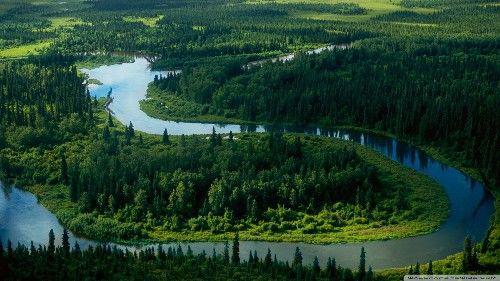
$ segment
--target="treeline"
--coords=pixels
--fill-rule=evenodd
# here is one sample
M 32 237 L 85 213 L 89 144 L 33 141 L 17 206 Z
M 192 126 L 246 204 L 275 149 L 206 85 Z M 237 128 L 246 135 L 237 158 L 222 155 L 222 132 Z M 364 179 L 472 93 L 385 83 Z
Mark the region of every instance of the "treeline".
M 319 261 L 316 257 L 312 265 L 303 265 L 302 253 L 298 247 L 293 255 L 293 263 L 278 261 L 269 249 L 266 253 L 249 252 L 249 258 L 244 261 L 240 256 L 239 241 L 237 233 L 230 248 L 227 242 L 223 253 L 216 253 L 215 249 L 210 253 L 203 252 L 199 254 L 194 254 L 191 248 L 184 249 L 180 246 L 163 249 L 161 245 L 156 248 L 148 248 L 133 252 L 106 245 L 91 246 L 82 250 L 77 242 L 71 247 L 68 233 L 64 230 L 61 246 L 56 246 L 54 233 L 51 229 L 47 246 L 35 246 L 32 242 L 29 247 L 19 244 L 15 248 L 8 240 L 5 250 L 0 240 L 0 278 L 7 281 L 36 280 L 167 280 L 253 280 L 356 281 L 374 281 L 374 273 L 371 267 L 366 268 L 366 252 L 361 248 L 360 261 L 357 272 L 337 265 L 334 258 L 329 258 L 325 268 L 320 267 Z
M 305 141 L 299 137 L 293 138 L 276 133 L 250 140 L 238 139 L 230 135 L 224 139 L 214 132 L 208 141 L 196 136 L 183 138 L 172 144 L 166 132 L 164 136 L 165 145 L 148 147 L 139 133 L 135 133 L 131 123 L 122 135 L 115 130 L 104 129 L 102 140 L 95 141 L 87 152 L 79 155 L 62 155 L 61 180 L 69 186 L 71 200 L 77 203 L 82 214 L 94 212 L 126 222 L 143 223 L 169 230 L 211 231 L 215 233 L 247 229 L 258 221 L 262 229 L 280 232 L 298 229 L 306 233 L 331 231 L 332 225 L 339 226 L 351 224 L 358 215 L 365 221 L 389 220 L 392 216 L 409 207 L 401 190 L 383 184 L 376 168 L 361 158 L 353 148 L 323 142 L 317 146 L 313 140 Z M 328 223 L 317 223 L 314 218 L 304 219 L 305 214 L 316 215 L 321 211 L 324 219 L 329 218 Z M 126 237 L 139 235 L 135 230 L 121 233 Z M 78 229 L 80 224 L 73 222 L 72 229 Z M 377 216 L 370 215 L 375 210 Z
M 155 10 L 130 8 L 137 12 L 137 16 L 147 20 L 157 19 L 153 26 L 146 25 L 139 21 L 132 22 L 125 19 L 126 12 L 107 12 L 100 9 L 90 12 L 86 11 L 82 13 L 82 19 L 92 25 L 76 25 L 71 35 L 57 41 L 52 48 L 60 52 L 76 54 L 95 52 L 138 51 L 159 56 L 159 60 L 155 63 L 155 67 L 172 67 L 195 62 L 208 58 L 226 58 L 230 56 L 267 56 L 271 53 L 289 52 L 294 49 L 301 48 L 306 44 L 322 44 L 334 42 L 348 42 L 373 36 L 373 33 L 361 30 L 354 26 L 342 25 L 335 26 L 336 32 L 330 32 L 331 24 L 321 21 L 313 21 L 305 19 L 297 19 L 290 21 L 290 12 L 296 9 L 319 9 L 313 4 L 292 5 L 264 4 L 252 5 L 241 3 L 221 6 L 217 1 L 210 1 L 193 4 L 188 1 L 187 7 L 169 8 L 169 4 Z M 344 4 L 328 7 L 331 11 L 359 13 L 358 8 Z M 109 1 L 102 1 L 106 6 Z
M 418 7 L 432 8 L 439 7 L 443 7 L 453 5 L 479 4 L 490 3 L 495 3 L 495 1 L 491 0 L 460 0 L 456 1 L 446 0 L 403 0 L 400 4 L 401 6 L 409 8 Z
M 45 59 L 41 58 L 0 64 L 0 148 L 8 144 L 18 148 L 36 146 L 55 143 L 67 137 L 80 133 L 84 133 L 93 123 L 92 103 L 83 83 L 83 78 L 79 77 L 75 66 L 62 66 L 55 60 L 47 57 Z
M 304 55 L 286 64 L 276 63 L 245 71 L 235 68 L 232 64 L 206 65 L 184 71 L 180 77 L 165 77 L 155 85 L 186 99 L 210 106 L 206 113 L 257 121 L 282 121 L 302 124 L 317 123 L 325 125 L 350 125 L 386 131 L 427 143 L 433 143 L 450 151 L 456 152 L 470 165 L 481 168 L 485 174 L 492 176 L 492 183 L 499 182 L 499 137 L 500 117 L 497 108 L 500 104 L 499 85 L 500 69 L 493 60 L 496 44 L 491 42 L 439 42 L 432 44 L 400 43 L 379 40 L 366 47 L 324 53 L 319 55 Z

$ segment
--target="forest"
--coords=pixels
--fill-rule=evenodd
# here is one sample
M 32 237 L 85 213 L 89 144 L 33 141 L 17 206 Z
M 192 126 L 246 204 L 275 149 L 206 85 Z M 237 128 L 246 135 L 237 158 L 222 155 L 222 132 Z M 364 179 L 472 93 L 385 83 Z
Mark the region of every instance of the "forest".
M 499 46 L 486 43 L 435 42 L 429 46 L 425 41 L 410 45 L 388 40 L 373 42 L 371 46 L 329 52 L 317 55 L 304 55 L 286 64 L 268 64 L 245 71 L 231 63 L 211 64 L 184 69 L 182 75 L 161 77 L 154 81 L 150 94 L 151 99 L 143 103 L 143 108 L 157 117 L 169 117 L 168 112 L 162 112 L 165 103 L 182 105 L 183 110 L 175 110 L 174 116 L 194 119 L 198 116 L 213 115 L 252 121 L 271 122 L 292 122 L 300 125 L 315 124 L 326 126 L 346 125 L 367 128 L 387 132 L 424 143 L 431 143 L 457 153 L 471 166 L 480 167 L 493 186 L 498 182 L 500 175 L 498 143 L 499 139 L 500 115 L 496 109 L 500 104 L 498 78 L 500 74 L 499 64 L 492 61 Z M 396 47 L 401 51 L 388 51 Z
M 234 241 L 223 253 L 193 254 L 192 249 L 145 247 L 136 252 L 104 244 L 86 248 L 70 243 L 66 230 L 59 247 L 52 231 L 46 245 L 12 245 L 8 236 L 0 238 L 0 279 L 13 280 L 307 280 L 369 281 L 376 280 L 400 280 L 405 273 L 498 273 L 499 266 L 500 232 L 499 194 L 500 62 L 499 58 L 500 8 L 495 0 L 371 0 L 367 1 L 233 0 L 69 0 L 62 2 L 25 0 L 0 2 L 0 179 L 3 183 L 27 190 L 71 232 L 90 239 L 127 244 L 172 241 Z M 374 151 L 351 142 L 297 133 L 280 132 L 220 134 L 215 128 L 210 135 L 171 135 L 166 128 L 162 136 L 140 132 L 132 122 L 122 124 L 107 107 L 112 100 L 92 98 L 87 84 L 98 83 L 82 73 L 82 69 L 134 61 L 135 56 L 148 59 L 153 70 L 179 70 L 175 76 L 158 75 L 150 82 L 146 99 L 140 101 L 140 108 L 149 116 L 166 120 L 270 126 L 282 124 L 304 128 L 349 128 L 394 137 L 418 147 L 446 165 L 452 166 L 484 184 L 493 195 L 497 209 L 485 239 L 466 238 L 462 252 L 440 260 L 397 269 L 373 270 L 364 262 L 365 252 L 361 250 L 359 269 L 341 268 L 333 259 L 302 265 L 302 255 L 298 247 L 290 263 L 279 261 L 270 253 L 239 253 L 238 240 L 315 243 L 320 244 L 384 240 L 428 234 L 440 229 L 452 208 L 441 186 L 432 179 L 402 166 Z M 294 57 L 284 62 L 272 59 L 285 56 Z M 326 51 L 311 51 L 326 46 Z
M 339 141 L 274 132 L 263 135 L 220 135 L 214 130 L 210 136 L 169 136 L 167 129 L 161 138 L 137 132 L 131 123 L 125 126 L 117 123 L 110 113 L 105 114 L 102 109 L 103 100 L 91 100 L 85 91 L 81 91 L 82 102 L 87 108 L 78 113 L 56 108 L 48 111 L 61 112 L 59 118 L 42 118 L 35 114 L 33 118 L 52 121 L 28 123 L 22 126 L 6 118 L 2 153 L 0 159 L 0 172 L 3 179 L 14 179 L 17 184 L 39 192 L 54 192 L 52 204 L 62 220 L 75 232 L 99 239 L 138 239 L 160 237 L 168 239 L 182 235 L 191 239 L 218 239 L 239 230 L 244 238 L 275 240 L 347 241 L 352 234 L 360 232 L 357 239 L 379 239 L 387 235 L 409 236 L 429 232 L 437 228 L 446 217 L 447 203 L 443 193 L 435 182 L 401 167 L 359 146 Z M 14 103 L 25 112 L 33 112 L 38 102 L 28 94 L 26 100 Z M 58 79 L 70 79 L 51 71 L 52 76 L 37 76 L 37 83 L 26 84 L 27 88 Z M 20 71 L 35 66 L 31 62 L 16 68 L 20 79 L 31 73 Z M 36 141 L 48 134 L 53 139 L 45 144 Z M 81 86 L 81 81 L 75 72 L 70 72 L 77 85 Z M 428 207 L 421 202 L 433 202 L 434 209 Z M 51 108 L 47 96 L 44 108 Z M 73 93 L 73 88 L 65 88 L 65 93 Z M 401 230 L 401 226 L 412 226 L 409 230 Z M 191 231 L 193 236 L 186 235 L 185 231 Z M 6 92 L 15 92 L 6 86 Z M 392 228 L 400 230 L 389 233 Z
M 155 248 L 151 247 L 133 251 L 103 244 L 82 249 L 77 241 L 72 246 L 66 229 L 63 233 L 60 246 L 56 246 L 56 238 L 52 229 L 49 233 L 47 246 L 36 245 L 32 243 L 29 247 L 19 243 L 15 248 L 9 240 L 5 248 L 0 241 L 0 276 L 5 280 L 79 280 L 83 277 L 87 280 L 261 280 L 348 281 L 401 280 L 385 273 L 376 274 L 366 260 L 367 252 L 361 246 L 357 270 L 344 268 L 333 258 L 329 258 L 323 269 L 316 256 L 312 265 L 304 265 L 301 250 L 297 247 L 292 256 L 292 262 L 279 261 L 268 248 L 267 253 L 249 252 L 247 259 L 242 256 L 247 253 L 240 253 L 238 233 L 233 237 L 231 245 L 226 241 L 223 253 L 217 253 L 214 248 L 212 253 L 194 254 L 189 245 L 186 250 L 182 246 L 163 248 L 162 244 Z M 464 243 L 464 253 L 459 259 L 459 265 L 454 270 L 463 273 L 477 272 L 478 268 L 476 252 L 468 237 Z M 408 268 L 408 273 L 415 275 L 434 275 L 446 273 L 446 269 L 438 262 L 429 261 L 425 264 L 416 263 Z

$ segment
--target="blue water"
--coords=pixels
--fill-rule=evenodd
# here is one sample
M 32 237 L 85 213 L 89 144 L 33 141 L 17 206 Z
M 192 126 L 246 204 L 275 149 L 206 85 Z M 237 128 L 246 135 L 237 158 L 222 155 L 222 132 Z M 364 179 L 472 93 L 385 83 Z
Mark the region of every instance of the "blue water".
M 296 128 L 282 126 L 280 130 L 298 132 L 342 139 L 359 143 L 381 153 L 389 158 L 428 176 L 441 184 L 449 199 L 450 205 L 449 217 L 439 230 L 431 234 L 408 238 L 384 241 L 323 245 L 316 245 L 301 243 L 284 243 L 253 241 L 240 241 L 241 258 L 246 259 L 250 250 L 255 250 L 263 257 L 269 248 L 281 260 L 290 260 L 297 246 L 301 249 L 305 263 L 311 263 L 316 255 L 323 265 L 329 257 L 335 257 L 338 263 L 345 267 L 357 267 L 361 245 L 367 250 L 367 263 L 375 268 L 394 267 L 440 259 L 462 250 L 464 238 L 469 235 L 476 241 L 483 239 L 490 224 L 490 219 L 494 211 L 493 198 L 483 185 L 457 170 L 433 159 L 417 148 L 392 138 L 346 130 L 327 130 L 316 128 Z M 187 134 L 206 134 L 211 132 L 213 126 L 220 133 L 250 131 L 262 132 L 271 128 L 264 126 L 248 126 L 192 123 L 165 121 L 149 117 L 139 109 L 138 101 L 144 98 L 147 85 L 160 72 L 150 72 L 147 61 L 139 58 L 133 63 L 102 67 L 92 70 L 85 70 L 91 77 L 101 81 L 104 85 L 91 87 L 91 95 L 106 96 L 110 88 L 113 88 L 113 101 L 111 108 L 119 120 L 124 123 L 132 121 L 136 130 L 152 133 L 161 134 L 166 127 L 172 135 Z M 55 216 L 38 203 L 34 195 L 14 187 L 4 187 L 4 192 L 0 194 L 0 236 L 4 242 L 9 239 L 15 243 L 28 243 L 33 240 L 36 244 L 46 244 L 49 230 L 54 228 L 57 238 L 61 236 L 63 229 Z M 197 242 L 195 243 L 182 243 L 183 247 L 190 245 L 196 254 L 203 250 L 210 254 L 214 248 L 221 254 L 224 243 Z M 97 242 L 71 236 L 72 240 L 78 240 L 83 247 Z

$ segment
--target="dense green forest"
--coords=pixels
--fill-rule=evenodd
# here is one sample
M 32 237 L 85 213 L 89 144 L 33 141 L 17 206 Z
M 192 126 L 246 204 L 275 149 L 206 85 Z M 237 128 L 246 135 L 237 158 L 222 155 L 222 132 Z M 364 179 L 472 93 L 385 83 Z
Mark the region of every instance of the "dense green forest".
M 249 252 L 246 259 L 246 253 L 240 253 L 238 234 L 233 237 L 231 245 L 226 242 L 223 252 L 218 254 L 214 248 L 212 253 L 194 254 L 191 248 L 184 249 L 180 246 L 164 248 L 160 245 L 156 248 L 146 248 L 139 251 L 129 251 L 103 244 L 82 249 L 76 241 L 72 247 L 66 229 L 62 235 L 61 246 L 56 246 L 56 238 L 52 230 L 49 233 L 47 246 L 37 246 L 32 243 L 29 247 L 19 244 L 15 247 L 8 241 L 5 248 L 0 241 L 0 277 L 4 280 L 83 280 L 143 280 L 258 280 L 351 281 L 402 280 L 403 272 L 388 274 L 384 272 L 376 274 L 366 260 L 367 252 L 361 246 L 358 269 L 343 268 L 332 256 L 323 268 L 316 256 L 312 265 L 303 265 L 302 251 L 297 247 L 290 262 L 279 261 L 268 248 L 267 253 Z M 462 273 L 477 273 L 480 269 L 477 262 L 476 249 L 472 246 L 469 237 L 464 242 L 464 253 L 458 260 L 458 264 L 451 269 Z M 450 269 L 440 263 L 429 262 L 425 264 L 417 264 L 409 267 L 405 273 L 417 275 L 430 275 L 447 273 Z
M 445 196 L 436 183 L 359 146 L 336 140 L 272 133 L 265 135 L 224 135 L 170 137 L 166 131 L 161 138 L 141 134 L 133 129 L 133 124 L 118 127 L 114 120 L 92 104 L 98 124 L 86 134 L 74 135 L 63 143 L 37 148 L 19 144 L 16 130 L 5 132 L 6 140 L 0 163 L 0 170 L 4 178 L 16 179 L 17 184 L 28 188 L 38 194 L 50 193 L 49 200 L 53 210 L 75 232 L 99 239 L 175 239 L 181 235 L 186 239 L 219 239 L 234 231 L 241 231 L 242 237 L 249 239 L 282 240 L 307 240 L 311 242 L 348 241 L 358 232 L 357 240 L 368 240 L 425 233 L 436 229 L 446 217 L 447 204 Z
M 396 136 L 419 146 L 480 179 L 494 193 L 498 207 L 500 172 L 499 54 L 500 6 L 493 0 L 312 1 L 190 0 L 68 0 L 60 3 L 52 1 L 8 0 L 0 2 L 0 178 L 28 189 L 73 232 L 92 238 L 125 242 L 151 240 L 227 240 L 237 231 L 242 239 L 326 243 L 396 238 L 432 232 L 445 220 L 448 207 L 444 193 L 435 182 L 355 144 L 318 137 L 282 133 L 194 136 L 153 136 L 136 131 L 132 124 L 121 124 L 102 109 L 104 101 L 92 100 L 77 66 L 91 66 L 128 61 L 135 54 L 144 54 L 156 69 L 182 69 L 178 76 L 156 77 L 148 89 L 148 99 L 141 102 L 141 108 L 148 114 L 162 119 L 294 124 L 301 126 L 349 126 Z M 12 280 L 81 279 L 81 273 L 90 280 L 197 279 L 222 280 L 397 280 L 407 269 L 360 277 L 359 272 L 329 266 L 324 269 L 299 265 L 299 249 L 293 265 L 269 259 L 265 253 L 241 263 L 232 263 L 227 254 L 194 255 L 173 250 L 148 249 L 136 254 L 102 246 L 87 250 L 65 244 L 56 249 L 52 235 L 47 248 L 8 247 L 0 252 L 0 271 Z M 463 255 L 435 263 L 437 273 L 492 272 L 498 265 L 500 244 L 499 211 L 480 251 L 468 240 Z M 264 63 L 245 68 L 250 62 L 295 53 L 295 59 L 284 63 Z M 348 47 L 309 55 L 304 51 L 332 44 Z
M 171 104 L 179 104 L 179 98 L 194 102 L 200 106 L 183 103 L 184 110 L 176 111 L 178 117 L 192 117 L 198 115 L 210 114 L 253 121 L 290 122 L 301 124 L 321 124 L 325 126 L 349 125 L 389 132 L 399 136 L 412 138 L 425 143 L 433 143 L 459 153 L 470 165 L 482 168 L 493 186 L 500 180 L 499 153 L 500 116 L 496 108 L 500 106 L 499 87 L 500 67 L 494 59 L 499 46 L 485 42 L 435 42 L 429 46 L 426 41 L 407 44 L 390 41 L 373 41 L 371 45 L 345 50 L 339 50 L 316 55 L 305 55 L 285 64 L 269 64 L 244 71 L 228 63 L 206 65 L 187 69 L 180 76 L 170 76 L 155 80 L 153 86 L 163 91 L 146 102 L 161 116 L 161 108 Z M 162 99 L 171 95 L 179 97 Z
M 0 65 L 0 149 L 8 143 L 14 148 L 53 145 L 73 137 L 77 134 L 85 134 L 89 127 L 93 126 L 94 119 L 90 96 L 87 94 L 82 78 L 77 75 L 77 71 L 74 66 L 54 65 L 49 62 L 54 58 L 46 58 L 44 62 L 39 59 L 29 63 L 21 62 L 13 62 Z

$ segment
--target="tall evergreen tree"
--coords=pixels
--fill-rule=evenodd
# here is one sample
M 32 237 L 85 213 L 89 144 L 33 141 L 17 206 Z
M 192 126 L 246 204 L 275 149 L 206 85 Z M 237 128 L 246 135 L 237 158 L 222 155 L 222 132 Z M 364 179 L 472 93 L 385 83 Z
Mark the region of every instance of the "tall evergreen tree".
M 239 248 L 239 236 L 238 232 L 236 232 L 233 240 L 232 253 L 232 263 L 234 264 L 238 264 L 240 263 Z
M 230 259 L 229 254 L 229 246 L 228 241 L 226 241 L 224 246 L 224 250 L 223 259 L 226 264 L 228 264 L 230 260 L 228 259 Z
M 318 277 L 321 271 L 321 269 L 319 263 L 318 257 L 316 256 L 315 255 L 313 262 L 312 268 L 313 272 L 313 276 Z
M 264 261 L 265 268 L 269 269 L 270 268 L 272 267 L 272 260 L 271 249 L 270 251 L 269 247 L 266 255 Z
M 65 229 L 63 230 L 62 241 L 62 247 L 63 251 L 67 257 L 70 253 L 70 248 L 69 237 L 67 229 Z
M 115 126 L 112 118 L 111 112 L 108 111 L 108 119 L 107 126 L 110 127 L 110 128 Z
M 292 263 L 292 267 L 301 266 L 302 266 L 302 261 L 303 259 L 302 254 L 299 248 L 300 247 L 296 247 L 296 248 L 293 261 Z
M 374 281 L 374 274 L 371 266 L 370 265 L 368 271 L 366 275 L 366 279 L 364 280 L 369 281 Z
M 364 247 L 361 248 L 360 260 L 358 268 L 358 280 L 360 281 L 364 281 L 364 280 L 366 276 L 366 253 Z
M 54 254 L 55 250 L 55 237 L 53 229 L 52 228 L 49 232 L 49 240 L 48 247 L 47 249 L 49 258 L 52 258 Z
M 170 141 L 167 129 L 165 128 L 162 136 L 162 140 L 163 144 L 167 145 L 170 144 Z

